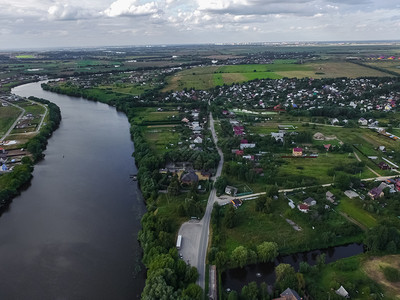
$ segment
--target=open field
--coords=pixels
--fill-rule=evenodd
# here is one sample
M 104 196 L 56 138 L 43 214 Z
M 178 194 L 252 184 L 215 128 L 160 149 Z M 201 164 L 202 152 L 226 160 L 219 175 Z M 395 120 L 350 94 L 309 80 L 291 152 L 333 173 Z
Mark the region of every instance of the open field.
M 398 73 L 400 76 L 400 61 L 398 60 L 387 60 L 383 61 L 377 61 L 367 62 L 363 62 L 363 64 L 368 66 L 380 68 L 386 70 Z
M 140 95 L 147 91 L 152 89 L 153 87 L 150 85 L 129 84 L 128 84 L 124 84 L 120 85 L 110 85 L 100 86 L 99 89 L 103 89 L 111 91 L 117 93 L 131 95 Z
M 13 106 L 9 106 L 5 107 L 0 106 L 0 135 L 1 135 L 5 134 L 19 115 L 22 111 Z
M 400 299 L 400 282 L 391 282 L 386 279 L 381 268 L 389 266 L 400 270 L 400 255 L 388 255 L 386 256 L 373 258 L 365 262 L 362 267 L 363 271 L 373 280 L 383 286 L 387 293 L 389 297 L 393 297 L 395 299 Z
M 390 293 L 388 293 L 384 290 L 368 276 L 368 272 L 365 271 L 364 264 L 369 260 L 364 253 L 356 256 L 348 257 L 326 265 L 322 268 L 321 272 L 317 272 L 315 275 L 311 274 L 306 274 L 306 280 L 313 283 L 313 287 L 319 290 L 328 300 L 328 294 L 331 299 L 336 296 L 335 291 L 338 288 L 342 285 L 350 293 L 351 299 L 366 300 L 373 299 L 370 294 L 377 294 L 384 293 L 384 298 L 378 297 L 375 299 L 394 299 Z
M 246 201 L 236 212 L 237 225 L 232 229 L 223 228 L 223 234 L 226 238 L 225 246 L 227 253 L 231 253 L 237 246 L 242 245 L 251 248 L 260 244 L 265 241 L 277 242 L 281 253 L 291 253 L 313 248 L 322 247 L 322 243 L 320 239 L 321 233 L 330 229 L 348 224 L 348 221 L 338 214 L 332 213 L 332 217 L 324 224 L 324 228 L 317 228 L 313 229 L 310 223 L 306 218 L 308 217 L 297 210 L 291 210 L 286 200 L 279 200 L 273 201 L 273 212 L 270 214 L 255 211 L 256 201 L 252 200 Z M 287 216 L 303 229 L 300 231 L 295 231 L 281 215 Z M 358 238 L 356 236 L 351 239 L 342 237 L 336 239 L 336 243 L 344 243 L 353 241 Z
M 167 150 L 172 148 L 176 148 L 178 146 L 177 144 L 180 140 L 180 134 L 176 132 L 173 128 L 161 126 L 162 127 L 152 126 L 150 128 L 146 128 L 144 135 L 145 139 L 150 143 L 152 149 L 158 153 L 161 154 Z
M 19 59 L 32 59 L 36 57 L 34 55 L 26 54 L 24 55 L 16 55 L 15 57 Z
M 277 180 L 288 178 L 292 176 L 309 177 L 315 177 L 319 184 L 332 183 L 335 177 L 327 175 L 328 170 L 334 168 L 335 166 L 348 164 L 353 163 L 357 161 L 353 154 L 341 154 L 325 153 L 316 158 L 312 159 L 285 159 L 285 163 L 279 169 L 277 176 Z M 367 169 L 361 174 L 361 178 L 368 178 L 372 176 L 372 175 Z
M 367 76 L 365 77 L 376 76 L 390 76 L 389 74 L 363 66 L 344 61 L 324 61 L 308 62 L 304 64 L 297 64 L 292 60 L 278 60 L 271 64 L 228 65 L 224 66 L 216 66 L 198 67 L 180 72 L 167 79 L 168 84 L 162 91 L 177 90 L 181 90 L 185 88 L 205 89 L 209 89 L 218 85 L 238 83 L 258 79 L 277 79 L 285 77 L 292 78 L 302 78 L 306 77 L 315 78 L 325 78 L 346 77 L 353 78 Z
M 281 72 L 277 73 L 285 77 L 295 77 L 300 78 L 304 77 L 317 78 L 327 78 L 346 77 L 350 78 L 365 77 L 381 77 L 390 76 L 389 74 L 345 61 L 329 61 L 325 62 L 317 62 L 307 63 L 304 65 L 312 69 L 312 73 L 300 73 L 292 71 L 283 73 Z
M 169 121 L 174 122 L 178 120 L 179 120 L 179 112 L 175 110 L 171 111 L 157 111 L 157 108 L 151 107 L 139 107 L 141 108 L 136 108 L 135 111 L 134 117 L 135 123 L 140 124 L 145 121 L 148 122 L 152 122 Z
M 44 114 L 45 110 L 42 106 L 31 102 L 26 102 L 26 103 L 19 105 L 21 104 L 17 104 L 21 107 L 25 109 L 26 113 L 26 114 L 30 113 L 34 115 L 36 118 L 36 116 Z
M 372 215 L 362 208 L 361 203 L 359 199 L 350 199 L 346 197 L 342 197 L 340 200 L 340 205 L 339 203 L 338 209 L 357 221 L 366 227 L 369 228 L 373 227 L 377 225 L 377 221 Z

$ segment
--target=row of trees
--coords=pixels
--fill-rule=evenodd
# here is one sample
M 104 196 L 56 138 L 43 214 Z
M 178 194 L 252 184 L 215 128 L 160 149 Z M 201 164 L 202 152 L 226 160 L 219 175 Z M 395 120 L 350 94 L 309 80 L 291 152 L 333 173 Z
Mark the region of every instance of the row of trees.
M 130 97 L 119 97 L 119 95 L 113 95 L 112 100 L 108 101 L 106 97 L 88 97 L 111 105 L 115 105 L 118 109 L 126 113 L 131 124 L 131 136 L 135 144 L 135 150 L 134 154 L 136 163 L 138 166 L 138 179 L 141 190 L 146 202 L 148 212 L 141 218 L 142 228 L 138 237 L 143 250 L 143 257 L 142 261 L 148 270 L 147 275 L 146 284 L 142 294 L 142 299 L 202 299 L 202 290 L 199 286 L 195 284 L 198 274 L 196 268 L 190 266 L 180 259 L 174 244 L 176 228 L 174 220 L 169 216 L 160 216 L 157 212 L 157 203 L 159 183 L 163 176 L 159 173 L 159 169 L 164 165 L 168 157 L 161 157 L 154 152 L 144 137 L 141 127 L 134 125 L 135 109 L 137 103 Z M 57 92 L 71 95 L 71 89 L 47 85 L 43 88 Z M 80 89 L 78 96 L 87 97 Z M 148 97 L 151 98 L 155 96 L 149 93 Z
M 58 128 L 61 121 L 61 111 L 57 105 L 47 100 L 38 98 L 32 96 L 28 99 L 47 105 L 49 112 L 49 118 L 45 125 L 41 129 L 39 133 L 33 138 L 28 141 L 26 145 L 27 150 L 31 153 L 33 158 L 35 162 L 44 157 L 42 153 L 45 149 L 47 145 L 47 141 L 54 131 Z

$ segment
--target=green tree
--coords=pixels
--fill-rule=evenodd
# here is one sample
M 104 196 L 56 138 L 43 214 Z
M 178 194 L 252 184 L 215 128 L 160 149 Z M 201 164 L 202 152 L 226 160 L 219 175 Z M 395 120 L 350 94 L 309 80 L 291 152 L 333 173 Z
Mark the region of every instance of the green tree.
M 215 264 L 219 270 L 223 269 L 225 267 L 227 262 L 227 258 L 225 252 L 222 251 L 218 251 L 215 257 Z
M 202 300 L 203 298 L 203 291 L 201 287 L 196 284 L 192 283 L 188 285 L 188 286 L 182 293 L 183 299 L 192 300 Z
M 222 194 L 223 194 L 227 185 L 227 181 L 225 177 L 223 176 L 219 176 L 215 183 L 215 187 L 217 191 L 217 194 L 221 195 Z
M 270 298 L 268 291 L 268 287 L 266 283 L 264 282 L 263 281 L 260 285 L 259 292 L 259 296 L 260 300 L 269 300 Z
M 228 296 L 228 300 L 238 300 L 238 295 L 236 291 L 234 290 L 232 290 L 229 294 Z
M 281 291 L 286 290 L 284 289 L 289 288 L 296 289 L 298 285 L 296 275 L 294 268 L 290 265 L 281 263 L 275 268 L 276 276 L 276 287 Z
M 241 298 L 251 300 L 257 300 L 258 298 L 258 288 L 257 283 L 253 281 L 254 282 L 251 282 L 246 286 L 243 287 L 241 293 Z
M 340 174 L 338 175 L 337 175 L 334 182 L 337 187 L 342 190 L 345 190 L 349 188 L 351 181 L 350 177 L 348 175 L 344 174 Z
M 176 175 L 174 175 L 171 179 L 171 181 L 167 189 L 168 194 L 172 196 L 176 196 L 179 195 L 180 188 L 178 179 Z
M 247 249 L 243 246 L 237 246 L 232 252 L 231 258 L 231 262 L 233 266 L 238 266 L 241 268 L 245 265 L 246 265 L 248 257 L 248 253 Z
M 256 211 L 260 212 L 264 211 L 265 208 L 266 198 L 265 196 L 260 196 L 260 197 L 256 199 L 256 203 L 255 208 Z
M 304 275 L 301 273 L 296 273 L 297 282 L 297 284 L 298 282 L 297 291 L 301 292 L 299 291 L 304 291 L 306 282 L 305 283 Z
M 151 300 L 155 299 L 168 300 L 172 300 L 176 299 L 177 295 L 174 291 L 173 287 L 168 285 L 162 276 L 158 276 L 152 277 L 146 280 L 146 284 L 142 293 L 142 295 L 141 299 L 144 300 Z
M 227 228 L 233 228 L 236 224 L 236 208 L 232 205 L 228 205 L 228 207 L 224 217 L 224 223 Z
M 272 262 L 278 255 L 278 245 L 274 242 L 267 242 L 267 241 L 257 246 L 257 251 L 258 257 L 261 262 Z
M 317 264 L 316 264 L 318 269 L 321 270 L 325 264 L 326 256 L 326 255 L 327 254 L 323 253 L 317 256 L 317 261 L 316 259 Z

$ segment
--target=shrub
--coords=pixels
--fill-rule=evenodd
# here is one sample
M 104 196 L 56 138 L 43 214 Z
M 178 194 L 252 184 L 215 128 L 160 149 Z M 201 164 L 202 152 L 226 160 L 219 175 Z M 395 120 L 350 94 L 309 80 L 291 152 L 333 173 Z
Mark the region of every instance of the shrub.
M 391 282 L 399 282 L 400 280 L 400 272 L 398 269 L 388 266 L 382 268 L 383 273 L 386 279 Z

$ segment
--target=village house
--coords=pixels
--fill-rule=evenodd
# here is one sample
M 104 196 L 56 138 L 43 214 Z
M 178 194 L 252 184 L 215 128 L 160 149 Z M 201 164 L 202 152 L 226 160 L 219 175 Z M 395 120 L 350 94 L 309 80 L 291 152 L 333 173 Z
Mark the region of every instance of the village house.
M 335 291 L 336 294 L 345 298 L 349 298 L 349 294 L 346 289 L 342 286 L 341 285 L 339 289 Z
M 195 171 L 195 173 L 198 177 L 198 179 L 199 181 L 204 180 L 209 180 L 212 174 L 211 173 L 211 172 L 203 170 L 199 171 Z
M 236 157 L 237 156 L 243 156 L 244 155 L 244 151 L 242 150 L 235 150 Z
M 379 185 L 379 186 L 372 189 L 368 192 L 368 196 L 369 196 L 374 200 L 375 200 L 384 196 L 384 192 L 383 191 L 387 186 L 387 184 L 383 182 Z
M 367 126 L 368 124 L 368 120 L 367 120 L 364 118 L 360 118 L 358 121 L 358 123 L 362 126 Z
M 300 300 L 302 299 L 295 290 L 288 288 L 286 290 L 281 293 L 279 298 L 275 298 L 272 300 Z
M 238 189 L 236 187 L 230 186 L 226 186 L 225 190 L 225 194 L 227 194 L 232 196 L 236 196 Z
M 329 191 L 327 191 L 326 194 L 326 200 L 332 203 L 336 202 L 335 201 L 335 197 L 334 194 L 333 194 Z
M 382 170 L 386 170 L 390 169 L 390 166 L 387 164 L 383 162 L 380 162 L 378 165 L 378 167 Z
M 196 183 L 200 180 L 199 179 L 197 175 L 194 170 L 191 170 L 186 173 L 183 173 L 180 180 L 182 184 L 191 184 Z
M 284 141 L 284 139 L 285 131 L 281 131 L 281 130 L 277 133 L 273 132 L 271 133 L 271 137 L 275 139 L 275 141 L 285 142 Z
M 253 155 L 243 155 L 242 157 L 245 159 L 253 161 L 255 160 L 255 156 Z
M 310 197 L 309 197 L 303 201 L 303 203 L 308 205 L 309 206 L 313 206 L 317 204 L 316 200 Z
M 203 141 L 203 139 L 199 136 L 195 138 L 193 142 L 193 143 L 197 144 L 201 144 Z
M 301 148 L 293 148 L 292 155 L 296 157 L 302 156 L 303 154 L 303 149 Z
M 303 204 L 298 204 L 297 206 L 298 210 L 304 213 L 308 213 L 309 209 L 309 206 L 307 204 L 301 203 Z
M 253 143 L 249 143 L 246 139 L 242 139 L 240 143 L 240 148 L 241 150 L 249 148 L 253 148 L 257 145 Z

